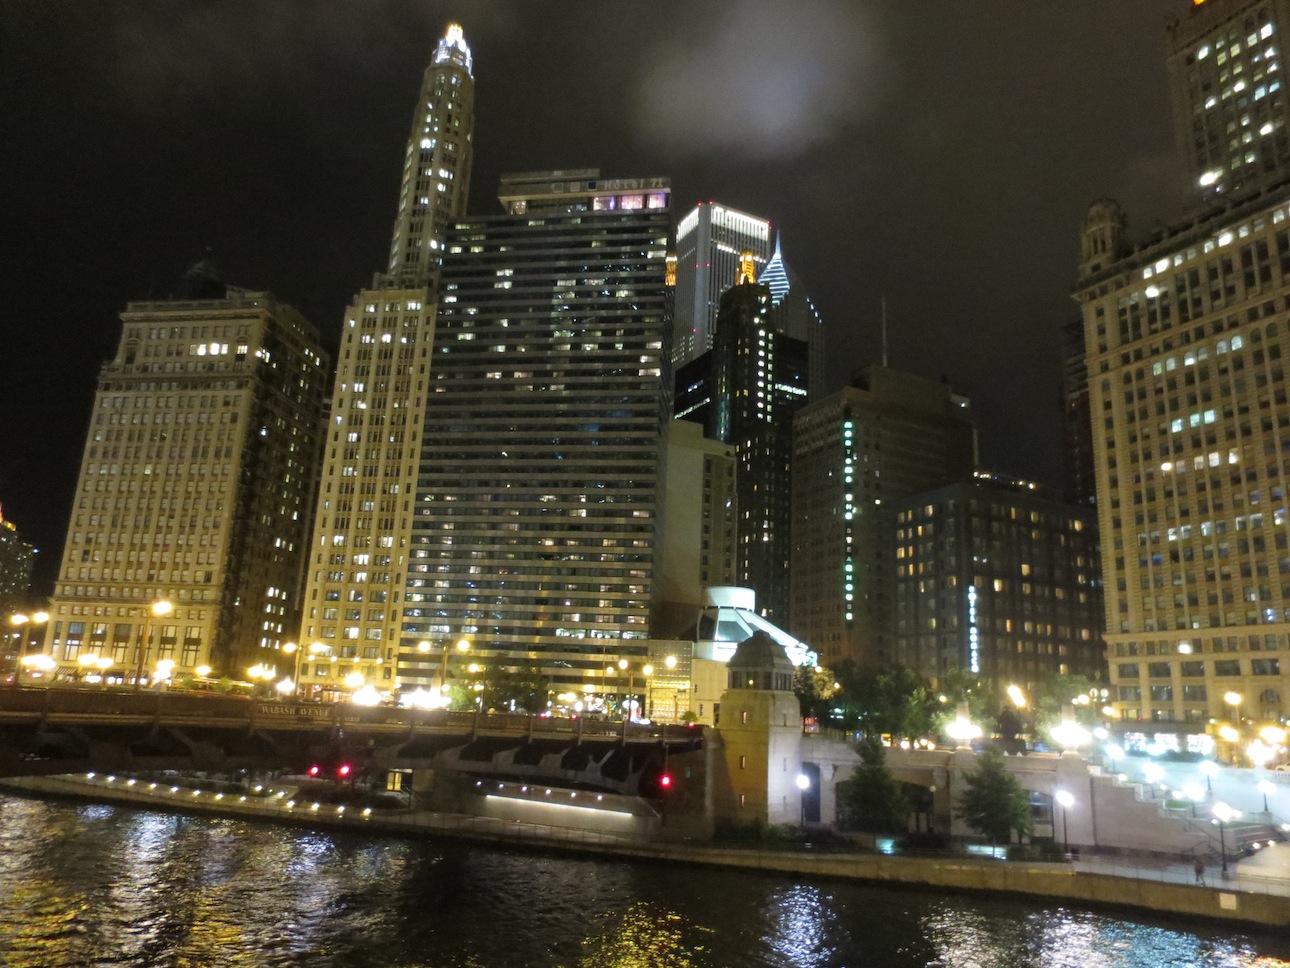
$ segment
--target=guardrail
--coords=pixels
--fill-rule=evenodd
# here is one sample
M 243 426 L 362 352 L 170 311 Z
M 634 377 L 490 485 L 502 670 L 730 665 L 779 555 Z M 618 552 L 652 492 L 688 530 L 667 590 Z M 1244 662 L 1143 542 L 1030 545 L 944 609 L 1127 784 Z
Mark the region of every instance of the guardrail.
M 319 727 L 449 731 L 479 735 L 665 743 L 670 746 L 701 742 L 703 726 L 667 724 L 649 724 L 580 718 L 576 719 L 478 711 L 420 710 L 386 706 L 365 707 L 346 703 L 327 704 L 173 692 L 18 687 L 0 690 L 0 722 L 40 721 L 49 723 L 118 724 L 127 721 L 315 729 Z

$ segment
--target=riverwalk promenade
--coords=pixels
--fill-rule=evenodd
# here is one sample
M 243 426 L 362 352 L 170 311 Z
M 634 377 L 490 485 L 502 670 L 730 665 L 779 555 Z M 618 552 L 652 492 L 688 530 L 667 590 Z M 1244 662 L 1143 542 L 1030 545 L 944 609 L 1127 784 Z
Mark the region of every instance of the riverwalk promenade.
M 992 892 L 1065 900 L 1089 906 L 1141 911 L 1290 928 L 1290 845 L 1276 844 L 1250 857 L 1229 863 L 1226 875 L 1215 865 L 1207 869 L 1200 884 L 1190 861 L 1124 856 L 1085 856 L 1065 862 L 1009 861 L 990 856 L 954 854 L 893 854 L 828 847 L 753 848 L 694 842 L 648 842 L 615 833 L 412 809 L 380 810 L 331 805 L 303 799 L 291 785 L 257 790 L 255 795 L 209 791 L 108 775 L 81 774 L 70 776 L 23 777 L 0 780 L 0 788 L 23 794 L 130 804 L 146 808 L 253 818 L 324 829 L 364 830 L 399 836 L 448 838 L 483 844 L 528 847 L 644 861 L 717 866 L 811 877 L 833 878 L 938 890 Z

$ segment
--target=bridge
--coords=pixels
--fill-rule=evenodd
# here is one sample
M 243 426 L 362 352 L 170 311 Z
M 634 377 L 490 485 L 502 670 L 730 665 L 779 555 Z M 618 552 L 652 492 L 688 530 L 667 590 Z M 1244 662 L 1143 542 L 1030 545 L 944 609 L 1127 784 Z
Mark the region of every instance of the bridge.
M 669 756 L 702 749 L 705 731 L 699 727 L 442 710 L 427 711 L 397 708 L 252 699 L 247 697 L 156 691 L 13 687 L 0 690 L 0 777 L 113 770 L 142 772 L 162 770 L 229 773 L 241 770 L 305 770 L 311 765 L 345 762 L 370 771 L 435 769 L 494 778 L 543 780 L 634 796 L 658 776 Z

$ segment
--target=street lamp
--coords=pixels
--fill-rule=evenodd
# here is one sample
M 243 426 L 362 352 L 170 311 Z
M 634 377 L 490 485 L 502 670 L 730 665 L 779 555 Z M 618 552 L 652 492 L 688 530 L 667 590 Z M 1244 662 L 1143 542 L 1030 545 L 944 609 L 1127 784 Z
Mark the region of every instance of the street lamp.
M 80 675 L 82 678 L 88 674 L 90 669 L 96 665 L 99 657 L 94 653 L 86 652 L 80 654 L 77 659 L 77 663 L 81 668 Z
M 1259 769 L 1265 768 L 1267 763 L 1275 756 L 1275 752 L 1267 745 L 1257 738 L 1247 746 L 1245 752 L 1250 761 Z
M 440 683 L 440 690 L 441 694 L 446 694 L 446 682 L 448 671 L 450 648 L 446 643 L 443 649 Z M 457 641 L 455 647 L 458 652 L 463 655 L 470 650 L 470 642 L 464 638 Z
M 958 748 L 970 748 L 971 740 L 978 738 L 982 735 L 982 729 L 970 721 L 967 701 L 958 703 L 955 719 L 945 727 L 945 733 L 958 742 Z
M 1219 770 L 1218 764 L 1210 760 L 1202 760 L 1199 765 L 1200 771 L 1205 775 L 1207 792 L 1208 790 L 1211 794 L 1213 790 L 1212 780 Z
M 31 665 L 22 661 L 27 657 L 28 642 L 26 629 L 28 625 L 42 625 L 48 622 L 50 615 L 42 610 L 29 615 L 22 613 L 15 613 L 10 618 L 10 622 L 15 628 L 15 635 L 18 639 L 17 652 L 17 659 L 15 666 L 14 684 L 18 686 L 23 664 Z
M 653 719 L 652 706 L 652 678 L 654 671 L 653 665 L 647 664 L 641 669 L 645 678 L 646 692 L 645 719 Z
M 151 621 L 153 617 L 161 618 L 169 614 L 173 609 L 173 605 L 170 601 L 162 599 L 152 603 L 145 614 L 141 640 L 137 650 L 135 676 L 133 687 L 134 691 L 139 691 L 147 654 L 150 647 Z
M 1091 738 L 1090 733 L 1076 722 L 1073 706 L 1067 704 L 1062 707 L 1062 714 L 1060 723 L 1050 729 L 1050 735 L 1063 747 L 1064 753 L 1071 754 L 1077 753 L 1079 747 L 1088 743 Z
M 1123 748 L 1116 744 L 1108 744 L 1105 748 L 1105 752 L 1110 761 L 1112 774 L 1116 774 L 1116 765 L 1117 761 L 1123 758 L 1125 754 Z
M 1225 825 L 1234 819 L 1238 819 L 1241 815 L 1240 811 L 1234 809 L 1222 802 L 1216 802 L 1211 809 L 1214 817 L 1213 822 L 1218 826 L 1220 834 L 1221 874 L 1225 879 L 1228 875 L 1228 869 L 1225 842 Z
M 1274 788 L 1273 784 L 1266 780 L 1262 780 L 1257 783 L 1256 788 L 1263 796 L 1263 812 L 1268 814 L 1269 810 L 1268 794 L 1273 792 Z
M 1054 794 L 1054 799 L 1062 806 L 1063 834 L 1064 852 L 1069 855 L 1070 851 L 1068 832 L 1068 815 L 1069 809 L 1075 801 L 1073 794 L 1065 790 L 1057 790 Z
M 158 662 L 156 666 L 152 681 L 159 685 L 166 683 L 171 679 L 173 671 L 175 667 L 175 661 L 168 659 L 163 659 Z
M 95 666 L 99 670 L 100 678 L 100 689 L 106 689 L 107 683 L 107 671 L 114 663 L 110 656 L 100 655 L 95 662 Z
M 801 816 L 800 825 L 804 828 L 806 821 L 806 807 L 807 793 L 811 785 L 809 776 L 804 773 L 799 773 L 796 777 L 795 781 L 796 785 L 801 792 Z
M 255 685 L 255 689 L 257 693 L 260 691 L 260 684 L 266 684 L 276 677 L 276 668 L 258 663 L 246 669 L 248 676 Z

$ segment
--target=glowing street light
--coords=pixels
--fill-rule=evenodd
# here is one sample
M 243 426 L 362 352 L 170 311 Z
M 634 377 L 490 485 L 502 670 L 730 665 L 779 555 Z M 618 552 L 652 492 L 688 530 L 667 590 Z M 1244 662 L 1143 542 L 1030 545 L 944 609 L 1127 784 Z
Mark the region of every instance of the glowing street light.
M 1050 729 L 1050 734 L 1063 748 L 1067 752 L 1074 752 L 1091 741 L 1091 734 L 1075 721 L 1073 706 L 1067 705 L 1062 707 L 1062 715 L 1060 723 Z
M 1007 693 L 1010 700 L 1017 709 L 1024 709 L 1028 706 L 1026 698 L 1020 687 L 1014 684 L 1007 687 Z
M 170 601 L 162 599 L 152 603 L 146 611 L 142 631 L 141 641 L 137 649 L 135 675 L 133 687 L 135 691 L 139 691 L 148 652 L 150 648 L 152 618 L 162 618 L 172 613 L 174 606 Z
M 1262 769 L 1275 755 L 1275 751 L 1260 740 L 1256 739 L 1246 747 L 1245 752 L 1250 761 L 1258 768 Z
M 1075 800 L 1074 795 L 1064 789 L 1060 789 L 1054 792 L 1054 798 L 1062 807 L 1063 835 L 1064 853 L 1070 854 L 1068 831 L 1068 814 L 1070 807 L 1074 804 Z
M 1206 786 L 1208 791 L 1212 793 L 1213 788 L 1212 783 L 1212 779 L 1219 771 L 1219 766 L 1214 762 L 1210 760 L 1202 760 L 1199 765 L 1199 769 L 1206 776 Z
M 945 727 L 946 734 L 958 742 L 959 748 L 970 747 L 971 740 L 978 738 L 982 735 L 982 729 L 970 721 L 967 701 L 958 704 L 955 719 Z
M 1216 802 L 1211 809 L 1214 816 L 1213 822 L 1219 827 L 1220 837 L 1221 872 L 1223 877 L 1227 877 L 1228 871 L 1227 858 L 1225 844 L 1225 825 L 1233 820 L 1241 817 L 1241 812 L 1222 802 Z
M 1273 784 L 1266 780 L 1261 780 L 1256 784 L 1256 788 L 1263 796 L 1263 813 L 1269 813 L 1268 793 L 1273 792 L 1274 788 Z
M 1274 725 L 1270 725 L 1262 728 L 1259 732 L 1260 738 L 1270 746 L 1278 746 L 1284 744 L 1287 738 L 1287 733 L 1285 729 Z

